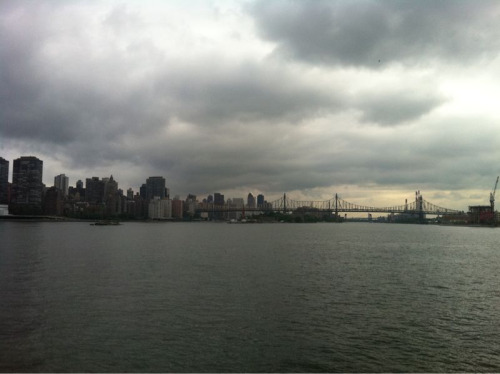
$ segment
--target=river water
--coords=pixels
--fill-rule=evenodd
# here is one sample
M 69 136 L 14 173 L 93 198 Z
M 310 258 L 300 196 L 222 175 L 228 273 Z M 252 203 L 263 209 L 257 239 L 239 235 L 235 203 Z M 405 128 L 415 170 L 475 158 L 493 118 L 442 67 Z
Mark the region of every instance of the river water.
M 0 222 L 0 371 L 62 372 L 401 372 L 500 371 L 500 229 L 356 223 L 328 224 L 261 224 L 231 225 L 216 223 L 126 223 L 120 226 L 91 226 L 87 223 Z

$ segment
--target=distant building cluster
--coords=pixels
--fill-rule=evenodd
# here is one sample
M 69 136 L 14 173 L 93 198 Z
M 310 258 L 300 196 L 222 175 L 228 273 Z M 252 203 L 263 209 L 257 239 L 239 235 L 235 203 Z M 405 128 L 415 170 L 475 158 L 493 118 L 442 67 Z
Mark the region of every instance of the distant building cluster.
M 136 193 L 130 188 L 125 192 L 119 188 L 118 183 L 113 176 L 102 178 L 92 177 L 76 181 L 75 186 L 70 186 L 69 179 L 64 173 L 54 177 L 54 186 L 46 187 L 42 182 L 43 172 L 43 161 L 33 156 L 23 156 L 13 161 L 12 184 L 8 182 L 9 170 L 9 162 L 0 156 L 0 215 L 36 215 L 63 216 L 86 219 L 122 218 L 129 219 L 177 220 L 198 218 L 231 219 L 239 219 L 249 213 L 246 209 L 253 210 L 270 206 L 260 193 L 256 198 L 249 192 L 246 203 L 243 198 L 225 199 L 224 195 L 217 192 L 200 201 L 193 194 L 189 194 L 185 200 L 181 200 L 179 196 L 170 199 L 170 190 L 166 186 L 166 179 L 161 176 L 150 176 Z M 206 212 L 208 204 L 213 207 L 222 206 L 233 208 L 224 212 L 216 208 L 200 217 L 198 212 L 204 206 Z

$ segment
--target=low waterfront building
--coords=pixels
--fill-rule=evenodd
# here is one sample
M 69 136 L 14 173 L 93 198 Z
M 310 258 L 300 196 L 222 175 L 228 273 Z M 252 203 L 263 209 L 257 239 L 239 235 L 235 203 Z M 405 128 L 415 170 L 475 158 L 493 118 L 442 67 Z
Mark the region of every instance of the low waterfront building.
M 183 201 L 179 199 L 176 199 L 172 200 L 172 218 L 178 219 L 182 219 L 183 217 Z
M 55 186 L 47 189 L 45 193 L 44 204 L 44 212 L 46 215 L 59 216 L 63 215 L 64 201 L 64 194 L 62 190 Z
M 493 213 L 490 205 L 480 205 L 476 206 L 469 206 L 469 210 L 468 214 L 470 218 L 470 224 L 488 224 L 493 223 L 494 214 Z

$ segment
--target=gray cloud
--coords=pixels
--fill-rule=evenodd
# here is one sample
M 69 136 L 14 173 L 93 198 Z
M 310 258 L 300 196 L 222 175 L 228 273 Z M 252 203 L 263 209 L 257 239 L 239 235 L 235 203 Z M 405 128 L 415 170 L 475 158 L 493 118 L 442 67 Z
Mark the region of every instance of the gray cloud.
M 322 112 L 330 112 L 340 109 L 342 99 L 302 81 L 286 69 L 273 66 L 257 65 L 253 63 L 246 63 L 239 66 L 221 68 L 216 65 L 209 63 L 202 69 L 199 65 L 193 69 L 185 69 L 173 72 L 165 72 L 165 77 L 158 80 L 157 86 L 159 93 L 169 98 L 172 108 L 176 115 L 188 122 L 211 124 L 225 124 L 229 122 L 280 121 L 299 122 L 305 118 L 315 117 Z
M 381 89 L 379 93 L 361 94 L 357 95 L 356 100 L 357 107 L 361 110 L 362 114 L 361 119 L 363 122 L 376 123 L 384 126 L 399 125 L 419 118 L 427 114 L 445 102 L 445 99 L 434 92 L 430 91 L 421 93 L 408 90 L 404 90 L 392 92 L 385 91 Z
M 328 0 L 306 1 L 269 1 L 261 0 L 248 6 L 250 14 L 254 17 L 257 28 L 261 36 L 277 44 L 276 53 L 314 64 L 338 64 L 378 68 L 387 64 L 402 62 L 409 65 L 427 64 L 428 61 L 439 60 L 460 64 L 480 58 L 498 56 L 500 44 L 500 28 L 497 23 L 500 12 L 500 4 L 495 1 L 410 1 L 388 0 L 382 1 L 362 0 L 350 1 L 346 0 L 332 1 Z
M 204 126 L 239 122 L 284 120 L 294 122 L 316 116 L 319 112 L 339 109 L 339 99 L 298 79 L 285 69 L 271 66 L 260 66 L 250 62 L 235 66 L 222 66 L 216 63 L 203 61 L 187 66 L 174 59 L 166 59 L 164 53 L 145 43 L 139 47 L 133 45 L 122 51 L 113 44 L 109 45 L 96 56 L 96 49 L 80 39 L 81 35 L 65 34 L 53 35 L 27 16 L 17 24 L 5 27 L 0 40 L 5 55 L 0 93 L 2 98 L 0 118 L 4 135 L 54 143 L 62 143 L 85 140 L 108 141 L 127 133 L 141 134 L 156 131 L 167 125 L 172 117 Z M 107 26 L 112 21 L 124 28 L 123 9 L 113 9 L 103 23 Z M 31 23 L 39 42 L 29 43 L 26 36 L 18 30 Z M 61 43 L 67 43 L 52 54 L 47 54 L 46 50 Z M 81 43 L 83 50 L 68 48 L 76 43 Z M 52 15 L 45 9 L 47 20 Z

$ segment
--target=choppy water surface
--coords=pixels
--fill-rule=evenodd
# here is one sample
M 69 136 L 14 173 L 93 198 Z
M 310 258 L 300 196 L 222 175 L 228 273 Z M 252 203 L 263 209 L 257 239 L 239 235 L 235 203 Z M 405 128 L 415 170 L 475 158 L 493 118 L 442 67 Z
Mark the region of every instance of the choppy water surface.
M 129 223 L 119 226 L 91 226 L 87 223 L 42 223 L 0 222 L 0 371 L 160 372 L 307 372 L 326 371 L 387 372 L 500 371 L 500 229 L 377 224 L 273 224 L 233 225 L 209 223 L 177 223 L 161 224 Z

